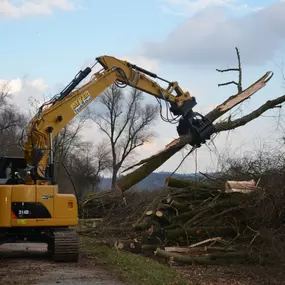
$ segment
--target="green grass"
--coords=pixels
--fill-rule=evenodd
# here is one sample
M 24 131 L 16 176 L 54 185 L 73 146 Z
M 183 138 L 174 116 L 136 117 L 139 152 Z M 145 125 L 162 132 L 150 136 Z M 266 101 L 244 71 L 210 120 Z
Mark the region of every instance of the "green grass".
M 120 251 L 103 246 L 96 246 L 93 238 L 89 238 L 83 237 L 82 240 L 81 250 L 86 255 L 88 259 L 92 259 L 96 263 L 106 267 L 127 284 L 137 285 L 187 285 L 186 281 L 182 278 L 176 270 L 165 265 L 159 263 L 151 259 L 128 252 Z

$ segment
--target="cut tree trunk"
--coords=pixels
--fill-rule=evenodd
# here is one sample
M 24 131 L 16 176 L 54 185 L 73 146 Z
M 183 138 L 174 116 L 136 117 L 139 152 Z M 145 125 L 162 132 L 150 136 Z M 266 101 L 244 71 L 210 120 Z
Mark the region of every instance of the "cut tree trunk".
M 214 189 L 216 190 L 221 188 L 219 186 L 209 185 L 208 184 L 196 181 L 188 180 L 184 180 L 170 177 L 166 177 L 165 181 L 165 185 L 166 187 L 185 188 L 196 189 L 205 190 L 209 190 Z
M 240 263 L 240 259 L 244 259 L 248 257 L 248 253 L 244 252 L 233 252 L 217 253 L 207 254 L 200 256 L 191 256 L 183 255 L 176 253 L 172 252 L 168 252 L 162 249 L 158 248 L 157 247 L 156 254 L 158 256 L 160 256 L 165 258 L 170 259 L 175 262 L 186 264 L 198 264 L 202 265 L 223 264 L 228 264 L 231 260 L 233 264 L 234 263 L 238 260 Z

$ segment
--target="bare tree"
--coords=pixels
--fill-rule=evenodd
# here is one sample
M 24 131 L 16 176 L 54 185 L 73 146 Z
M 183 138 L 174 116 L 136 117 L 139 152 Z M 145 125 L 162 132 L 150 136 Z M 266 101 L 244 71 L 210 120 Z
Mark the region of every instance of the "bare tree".
M 12 154 L 17 155 L 22 151 L 18 145 L 18 140 L 20 136 L 21 131 L 24 127 L 27 120 L 26 116 L 19 111 L 12 103 L 11 99 L 13 94 L 9 93 L 8 84 L 4 84 L 0 89 L 0 146 L 1 144 L 0 151 L 0 156 Z
M 98 126 L 100 130 L 108 139 L 110 143 L 110 149 L 112 165 L 112 188 L 115 187 L 119 171 L 135 152 L 136 149 L 153 138 L 154 134 L 150 129 L 151 126 L 154 122 L 159 112 L 158 107 L 150 104 L 143 104 L 143 93 L 135 89 L 131 88 L 129 93 L 127 94 L 119 87 L 115 85 L 111 85 L 99 98 L 97 102 L 100 104 L 100 110 L 90 112 L 90 117 Z
M 66 162 L 68 155 L 74 153 L 77 149 L 81 147 L 82 141 L 81 136 L 81 132 L 83 131 L 85 120 L 81 117 L 73 120 L 66 125 L 61 130 L 57 135 L 54 140 L 54 147 L 53 145 L 54 154 L 56 162 L 56 174 L 59 178 L 62 167 L 62 164 Z
M 93 143 L 85 141 L 81 136 L 81 134 L 84 130 L 85 116 L 73 120 L 62 129 L 56 137 L 54 141 L 54 150 L 56 170 L 55 175 L 56 175 L 56 179 L 60 187 L 61 192 L 70 192 L 71 187 L 75 188 L 74 190 L 79 198 L 86 192 L 94 192 L 96 187 L 100 181 L 99 177 L 99 173 L 109 166 L 108 151 L 105 150 L 104 145 L 94 145 Z
M 69 156 L 69 160 L 67 162 L 75 184 L 79 191 L 80 196 L 86 192 L 95 192 L 97 186 L 100 181 L 100 177 L 99 174 L 107 168 L 109 167 L 108 151 L 106 151 L 106 147 L 101 144 L 95 146 L 90 142 L 85 142 L 87 143 L 82 143 L 81 147 L 76 152 Z

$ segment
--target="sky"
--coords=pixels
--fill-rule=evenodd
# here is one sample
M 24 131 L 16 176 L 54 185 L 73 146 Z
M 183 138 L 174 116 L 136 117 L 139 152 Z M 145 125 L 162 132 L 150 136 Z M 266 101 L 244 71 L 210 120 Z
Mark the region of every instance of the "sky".
M 237 73 L 219 73 L 215 70 L 237 66 L 235 47 L 239 47 L 243 69 L 243 85 L 245 89 L 268 71 L 273 71 L 274 75 L 266 87 L 242 104 L 242 113 L 237 108 L 235 116 L 248 113 L 261 104 L 284 93 L 282 77 L 280 66 L 285 59 L 284 49 L 285 45 L 285 1 L 275 0 L 194 0 L 149 0 L 139 1 L 123 0 L 119 1 L 111 0 L 99 1 L 80 0 L 0 0 L 0 31 L 2 43 L 0 47 L 0 83 L 8 82 L 15 103 L 25 112 L 31 108 L 29 97 L 36 98 L 40 101 L 58 92 L 73 79 L 74 75 L 81 69 L 92 64 L 97 56 L 110 55 L 126 60 L 150 70 L 171 81 L 177 81 L 183 89 L 195 97 L 198 103 L 195 110 L 204 114 L 236 92 L 236 86 L 217 87 L 219 83 L 237 79 Z M 279 149 L 283 122 L 282 109 L 274 109 L 245 126 L 230 132 L 221 133 L 210 143 L 202 147 L 185 161 L 177 172 L 186 173 L 197 171 L 213 171 L 219 169 L 221 157 L 242 155 L 266 147 Z M 153 128 L 156 132 L 155 141 L 140 148 L 138 160 L 156 152 L 177 137 L 176 126 L 164 122 L 159 118 Z M 164 164 L 156 171 L 173 171 L 187 152 L 183 149 Z M 102 136 L 94 125 L 90 125 L 84 135 L 87 140 L 100 141 Z M 150 102 L 157 103 L 153 98 L 145 98 Z

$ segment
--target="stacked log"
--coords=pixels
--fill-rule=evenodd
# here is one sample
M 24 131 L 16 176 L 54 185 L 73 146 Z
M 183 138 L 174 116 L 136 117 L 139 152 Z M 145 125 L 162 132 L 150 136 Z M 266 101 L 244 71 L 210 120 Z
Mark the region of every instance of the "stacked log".
M 256 187 L 251 183 L 244 182 L 244 186 L 249 185 L 251 191 L 227 191 L 228 183 L 207 183 L 171 178 L 167 178 L 165 186 L 151 202 L 142 201 L 145 207 L 138 207 L 138 200 L 135 207 L 127 203 L 125 207 L 128 217 L 124 221 L 118 222 L 118 210 L 112 209 L 116 214 L 116 219 L 117 226 L 124 224 L 121 234 L 112 241 L 114 246 L 118 249 L 126 250 L 136 253 L 151 252 L 158 256 L 178 262 L 206 264 L 241 261 L 248 257 L 249 252 L 247 247 L 256 234 L 249 228 L 250 218 L 248 212 L 255 204 L 260 188 Z M 102 226 L 107 226 L 103 221 Z M 134 217 L 131 222 L 130 217 Z

